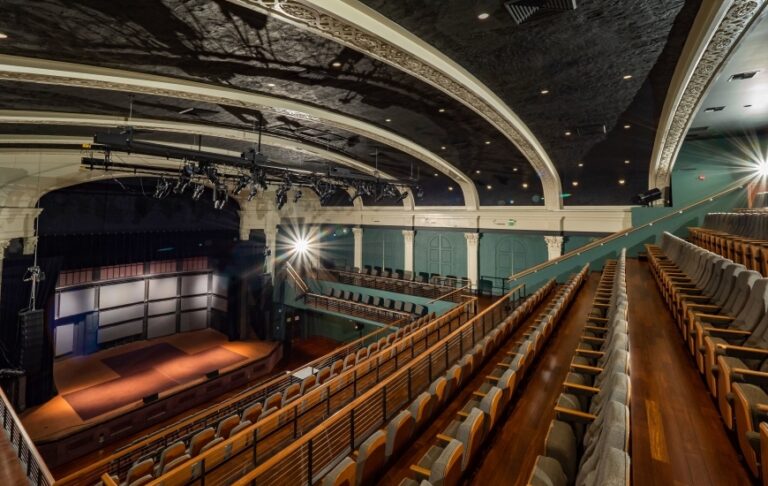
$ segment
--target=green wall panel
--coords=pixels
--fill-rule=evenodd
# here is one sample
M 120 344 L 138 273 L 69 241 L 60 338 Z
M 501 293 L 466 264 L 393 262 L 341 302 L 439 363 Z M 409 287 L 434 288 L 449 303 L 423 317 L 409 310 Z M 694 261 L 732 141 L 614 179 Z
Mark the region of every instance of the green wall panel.
M 466 242 L 463 231 L 441 230 L 431 230 L 417 229 L 414 241 L 414 271 L 418 273 L 431 273 L 446 275 L 452 275 L 462 277 L 467 275 L 467 257 Z
M 403 269 L 404 263 L 404 239 L 401 229 L 383 228 L 363 227 L 363 265 L 368 265 L 374 267 L 383 267 L 395 269 Z
M 547 251 L 543 235 L 522 233 L 511 231 L 508 232 L 491 232 L 483 233 L 480 240 L 479 270 L 481 279 L 489 278 L 494 279 L 509 277 L 512 273 L 516 273 L 547 260 Z

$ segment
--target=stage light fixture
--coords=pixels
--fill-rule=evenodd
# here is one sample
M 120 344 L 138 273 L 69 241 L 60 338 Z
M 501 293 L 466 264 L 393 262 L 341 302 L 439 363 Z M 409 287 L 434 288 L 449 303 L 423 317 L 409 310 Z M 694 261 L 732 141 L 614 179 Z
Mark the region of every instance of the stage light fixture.
M 199 184 L 195 184 L 192 195 L 192 200 L 194 201 L 198 201 L 201 197 L 204 191 L 204 186 L 205 185 L 197 183 Z
M 168 196 L 171 190 L 170 182 L 163 177 L 157 182 L 154 193 L 154 198 L 158 199 L 162 199 Z
M 258 189 L 256 183 L 252 183 L 251 186 L 247 199 L 248 202 L 252 201 L 252 200 L 258 193 Z
M 295 191 L 293 199 L 293 203 L 295 204 L 302 198 L 303 194 L 301 190 L 297 190 L 299 191 Z
M 402 202 L 403 200 L 407 198 L 409 194 L 408 191 L 402 191 L 399 196 L 396 197 L 395 202 L 398 203 Z
M 251 181 L 250 177 L 246 176 L 241 176 L 238 180 L 234 190 L 233 193 L 235 195 L 239 195 L 242 191 Z
M 214 208 L 219 210 L 223 209 L 227 202 L 228 197 L 227 192 L 226 186 L 219 184 L 214 187 L 213 194 Z

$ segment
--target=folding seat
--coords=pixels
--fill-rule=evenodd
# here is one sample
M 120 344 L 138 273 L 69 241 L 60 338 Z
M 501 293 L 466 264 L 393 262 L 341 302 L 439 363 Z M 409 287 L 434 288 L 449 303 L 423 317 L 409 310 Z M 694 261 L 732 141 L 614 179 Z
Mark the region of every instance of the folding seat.
M 350 368 L 354 366 L 356 363 L 356 358 L 355 354 L 348 354 L 345 358 L 343 364 L 343 370 L 345 371 Z
M 197 456 L 200 452 L 202 448 L 215 438 L 217 434 L 211 426 L 194 434 L 190 440 L 186 453 L 191 457 Z M 237 419 L 237 423 L 239 423 L 239 416 L 233 416 Z
M 191 459 L 190 455 L 185 453 L 181 456 L 176 458 L 172 461 L 166 463 L 162 470 L 160 474 L 161 475 L 165 474 Z
M 432 484 L 436 486 L 457 486 L 461 480 L 464 449 L 463 444 L 457 440 L 452 440 L 443 447 L 435 446 L 431 447 L 421 459 L 417 465 L 411 465 L 411 470 L 416 473 L 417 477 L 426 479 Z
M 317 378 L 315 375 L 311 375 L 304 378 L 301 383 L 300 388 L 300 395 L 303 395 L 316 387 L 318 383 Z
M 323 291 L 323 295 L 330 297 L 332 296 L 333 290 L 334 289 L 329 288 L 325 288 Z
M 403 302 L 398 300 L 399 301 L 394 301 L 393 309 L 397 311 L 402 311 L 403 309 L 404 304 Z
M 283 395 L 282 399 L 281 406 L 284 406 L 288 404 L 298 398 L 301 394 L 300 390 L 301 390 L 299 383 L 292 383 L 283 391 Z
M 339 374 L 343 371 L 344 365 L 345 364 L 342 360 L 338 359 L 340 360 L 335 360 L 331 366 L 331 371 L 329 379 Z M 328 380 L 323 380 L 323 382 L 327 381 Z
M 386 428 L 386 432 L 387 436 L 385 453 L 387 460 L 400 451 L 408 442 L 415 431 L 416 423 L 411 413 L 407 410 L 403 410 L 390 421 Z
M 230 431 L 230 437 L 232 437 L 236 435 L 247 428 L 253 424 L 250 420 L 245 420 L 243 421 L 242 421 Z
M 371 343 L 367 348 L 367 355 L 370 356 L 378 351 L 379 347 L 378 343 Z
M 502 391 L 502 403 L 505 408 L 510 402 L 514 392 L 516 381 L 516 374 L 515 370 L 508 369 L 499 378 L 491 375 L 486 376 L 484 383 L 476 390 L 472 394 L 477 397 L 483 398 L 489 393 L 492 388 L 496 387 Z
M 240 422 L 240 417 L 236 414 L 227 417 L 219 422 L 215 435 L 221 437 L 225 439 L 229 438 L 232 429 L 237 426 Z
M 435 400 L 431 394 L 427 392 L 423 392 L 418 395 L 410 405 L 408 409 L 414 420 L 414 427 L 417 429 L 423 426 L 432 414 L 433 408 L 433 404 L 436 403 Z
M 370 305 L 381 307 L 382 305 L 382 298 L 377 296 L 374 296 L 370 298 Z
M 266 410 L 273 408 L 280 408 L 282 401 L 282 392 L 276 392 L 270 396 L 265 400 L 263 409 Z
M 258 402 L 250 405 L 243 410 L 241 418 L 242 421 L 246 421 L 255 422 L 258 418 L 261 413 L 263 406 L 262 402 Z
M 596 416 L 601 412 L 603 404 L 613 401 L 629 406 L 630 397 L 630 380 L 626 374 L 606 372 L 606 377 L 599 388 L 586 385 L 581 382 L 579 374 L 569 374 L 567 381 L 563 383 L 563 392 L 559 397 L 557 403 L 559 407 L 586 412 Z
M 749 332 L 753 330 L 768 309 L 768 279 L 757 279 L 754 284 L 744 305 L 738 314 L 732 315 L 719 315 L 697 314 L 694 326 L 694 336 L 695 342 L 694 353 L 700 372 L 705 373 L 705 348 L 704 341 L 706 337 L 713 333 L 717 333 L 721 336 L 726 334 L 727 330 L 745 331 Z
M 373 301 L 372 297 L 367 295 L 362 295 L 360 301 L 360 303 L 368 305 L 372 305 L 372 301 Z
M 161 453 L 159 460 L 155 468 L 155 476 L 161 475 L 165 469 L 167 465 L 186 454 L 186 447 L 183 441 L 177 441 L 164 449 Z
M 374 476 L 380 471 L 386 462 L 386 457 L 385 453 L 386 447 L 386 434 L 383 430 L 379 430 L 374 433 L 360 445 L 356 455 L 356 486 L 372 484 Z
M 322 486 L 354 486 L 356 479 L 356 463 L 348 457 L 346 457 L 323 478 Z
M 457 414 L 463 418 L 467 418 L 470 412 L 475 408 L 480 410 L 484 413 L 485 417 L 486 432 L 491 431 L 501 415 L 504 408 L 504 394 L 500 388 L 493 385 L 483 397 L 473 396 Z
M 154 469 L 154 460 L 150 458 L 134 463 L 128 471 L 123 485 L 129 485 L 148 475 L 152 477 Z
M 362 270 L 358 267 L 352 267 L 352 272 L 355 273 L 360 273 L 361 271 Z
M 458 363 L 461 368 L 461 383 L 465 382 L 472 374 L 474 369 L 475 362 L 473 354 L 465 354 Z
M 437 434 L 437 440 L 447 443 L 454 439 L 460 441 L 464 447 L 464 454 L 462 459 L 461 470 L 465 471 L 481 445 L 484 438 L 484 434 L 486 429 L 484 412 L 477 408 L 473 408 L 463 420 L 454 420 L 444 429 L 442 433 Z
M 414 312 L 415 305 L 411 302 L 404 302 L 402 308 L 403 311 L 409 313 L 413 314 Z
M 388 343 L 388 337 L 384 336 L 386 337 L 382 337 L 375 343 L 376 345 L 376 350 L 382 350 L 387 347 L 390 343 L 389 341 Z M 369 355 L 371 351 L 369 349 Z M 392 334 L 393 338 L 394 340 L 394 336 Z
M 367 348 L 363 348 L 358 350 L 355 356 L 355 363 L 359 363 L 364 360 L 368 358 L 369 354 Z
M 126 485 L 129 486 L 143 486 L 148 484 L 154 480 L 154 477 L 150 475 L 146 475 Z
M 534 467 L 528 482 L 528 486 L 568 486 L 568 478 L 563 471 L 559 461 L 548 456 L 538 455 Z
M 692 325 L 690 316 L 695 311 L 712 313 L 724 307 L 732 293 L 733 289 L 737 282 L 737 277 L 745 270 L 744 266 L 736 264 L 730 264 L 725 267 L 724 273 L 719 286 L 714 295 L 710 299 L 705 296 L 688 296 L 682 303 L 678 325 L 683 333 L 683 337 L 687 340 L 690 326 Z
M 265 407 L 262 411 L 257 420 L 257 422 L 259 422 L 269 417 L 274 414 L 278 409 L 279 411 L 279 407 L 275 406 L 273 407 L 267 408 Z
M 383 269 L 381 273 L 381 277 L 386 278 L 390 278 L 391 276 L 391 271 L 388 269 Z
M 455 364 L 447 370 L 445 374 L 446 380 L 446 396 L 450 397 L 458 390 L 462 383 L 464 378 L 462 375 L 462 367 L 457 364 Z
M 386 340 L 387 345 L 392 345 L 393 343 L 401 338 L 403 334 L 401 330 L 399 330 L 394 333 L 391 333 L 387 335 Z
M 409 281 L 413 280 L 413 272 L 411 271 L 406 271 L 402 272 L 402 279 L 408 281 Z
M 354 302 L 360 302 L 361 300 L 361 294 L 357 292 L 353 292 L 355 293 L 351 293 L 350 298 L 351 301 Z
M 437 407 L 442 406 L 448 398 L 449 394 L 448 385 L 448 381 L 445 376 L 439 376 L 431 383 L 429 389 L 429 393 L 433 399 L 436 408 Z
M 382 301 L 381 306 L 388 309 L 392 309 L 393 307 L 394 302 L 393 300 L 388 298 L 384 298 Z

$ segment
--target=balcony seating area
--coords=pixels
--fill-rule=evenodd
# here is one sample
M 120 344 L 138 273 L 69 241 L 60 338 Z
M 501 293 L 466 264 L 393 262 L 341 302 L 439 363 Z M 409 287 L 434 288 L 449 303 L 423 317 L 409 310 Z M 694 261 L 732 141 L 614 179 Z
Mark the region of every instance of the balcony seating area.
M 768 211 L 762 210 L 740 210 L 736 212 L 709 213 L 705 216 L 703 226 L 689 228 L 690 241 L 698 246 L 727 258 L 752 270 L 759 271 L 763 276 L 768 276 Z
M 368 295 L 358 292 L 349 291 L 326 287 L 323 291 L 323 295 L 333 298 L 355 303 L 378 307 L 385 309 L 409 314 L 419 317 L 426 315 L 429 309 L 425 306 L 403 301 Z
M 760 456 L 767 452 L 761 447 L 760 423 L 768 420 L 768 360 L 768 279 L 738 263 L 665 232 L 659 246 L 647 245 L 650 263 L 659 288 L 676 319 L 688 351 L 718 407 L 723 424 L 734 433 L 749 471 L 757 478 L 765 465 Z M 763 218 L 749 213 L 747 217 Z
M 587 484 L 621 486 L 630 484 L 630 464 L 629 449 L 630 426 L 629 413 L 630 393 L 628 325 L 627 321 L 628 301 L 626 282 L 626 251 L 622 250 L 618 261 L 606 263 L 581 339 L 571 363 L 571 367 L 555 407 L 556 418 L 551 423 L 546 437 L 544 454 L 538 457 L 528 482 L 532 486 L 566 486 L 570 484 Z

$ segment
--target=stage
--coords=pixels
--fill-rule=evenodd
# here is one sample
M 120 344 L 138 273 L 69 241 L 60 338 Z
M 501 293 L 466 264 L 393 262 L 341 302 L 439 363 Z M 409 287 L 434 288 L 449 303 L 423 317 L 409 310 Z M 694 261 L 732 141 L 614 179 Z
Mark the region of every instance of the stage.
M 279 343 L 263 341 L 228 341 L 225 335 L 209 328 L 150 340 L 131 343 L 89 355 L 60 359 L 54 363 L 54 377 L 59 394 L 48 402 L 25 412 L 21 418 L 30 437 L 37 443 L 56 441 L 117 418 L 138 409 L 147 408 L 142 399 L 158 392 L 160 400 L 178 395 L 202 383 L 210 382 L 214 379 L 224 383 L 227 376 L 241 373 L 226 373 L 251 366 L 248 380 L 270 373 L 280 359 Z M 221 377 L 206 377 L 207 373 L 217 371 Z

